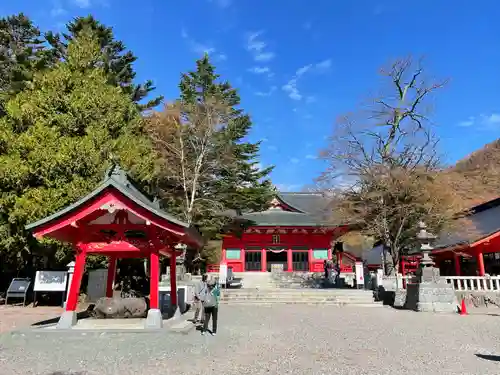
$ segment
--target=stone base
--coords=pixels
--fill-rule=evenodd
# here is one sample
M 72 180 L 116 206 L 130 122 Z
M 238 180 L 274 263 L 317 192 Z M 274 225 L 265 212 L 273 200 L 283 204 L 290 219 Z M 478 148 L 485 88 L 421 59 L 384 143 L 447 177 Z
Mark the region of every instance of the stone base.
M 451 285 L 447 284 L 443 279 L 437 282 L 431 281 L 427 281 L 416 284 L 409 284 L 408 287 L 405 308 L 423 312 L 457 313 L 457 299 L 454 291 Z
M 161 329 L 163 326 L 163 320 L 161 312 L 159 309 L 149 309 L 145 323 L 145 328 L 148 329 Z
M 178 305 L 177 307 L 176 305 L 175 310 L 172 317 L 174 319 L 180 319 L 182 316 Z
M 59 329 L 70 329 L 77 324 L 77 315 L 76 311 L 64 311 L 61 316 L 57 324 L 56 328 Z

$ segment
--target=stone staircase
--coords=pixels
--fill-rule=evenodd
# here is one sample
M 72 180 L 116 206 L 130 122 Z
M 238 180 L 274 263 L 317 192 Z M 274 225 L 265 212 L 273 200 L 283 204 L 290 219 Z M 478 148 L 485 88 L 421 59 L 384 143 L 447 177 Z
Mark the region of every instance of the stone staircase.
M 373 292 L 366 290 L 359 290 L 347 288 L 333 288 L 329 285 L 325 285 L 321 274 L 303 272 L 285 273 L 247 272 L 243 274 L 235 274 L 235 277 L 243 277 L 243 287 L 239 289 L 226 289 L 222 291 L 221 304 L 255 305 L 292 304 L 331 305 L 340 306 L 351 305 L 371 307 L 383 306 L 382 304 L 374 301 Z
M 271 289 L 234 289 L 222 290 L 221 304 L 256 305 L 293 304 L 324 305 L 344 306 L 349 305 L 363 307 L 377 307 L 382 306 L 382 303 L 374 302 L 372 291 L 349 289 L 295 289 L 287 288 L 285 289 L 273 288 Z

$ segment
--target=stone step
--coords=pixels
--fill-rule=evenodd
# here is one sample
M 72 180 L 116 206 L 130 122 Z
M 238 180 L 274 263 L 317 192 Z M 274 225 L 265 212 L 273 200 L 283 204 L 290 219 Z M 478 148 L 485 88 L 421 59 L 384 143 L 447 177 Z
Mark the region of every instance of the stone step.
M 265 299 L 263 300 L 221 300 L 220 304 L 223 305 L 278 305 L 286 304 L 295 305 L 307 305 L 330 306 L 342 306 L 365 307 L 383 307 L 383 304 L 378 302 L 349 302 L 327 301 L 316 301 L 294 300 L 278 299 L 280 300 L 272 299 Z
M 298 294 L 296 293 L 307 295 L 353 295 L 357 296 L 364 295 L 368 295 L 372 296 L 373 292 L 370 290 L 344 289 L 337 289 L 333 288 L 329 289 L 311 289 L 295 288 L 279 289 L 275 288 L 273 289 L 267 289 L 263 291 L 259 289 L 223 289 L 222 292 L 224 294 L 232 294 L 267 293 L 290 294 Z

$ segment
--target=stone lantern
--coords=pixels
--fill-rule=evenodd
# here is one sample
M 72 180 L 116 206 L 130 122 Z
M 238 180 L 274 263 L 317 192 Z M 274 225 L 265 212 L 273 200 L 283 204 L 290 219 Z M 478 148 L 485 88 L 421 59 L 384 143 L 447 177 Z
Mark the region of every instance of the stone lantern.
M 416 237 L 420 245 L 420 250 L 422 254 L 422 259 L 420 260 L 419 271 L 420 274 L 424 274 L 423 269 L 430 268 L 434 268 L 435 263 L 430 256 L 430 254 L 433 249 L 432 245 L 433 241 L 438 237 L 431 233 L 426 230 L 427 227 L 425 223 L 421 221 L 419 224 L 419 231 Z M 437 275 L 439 278 L 439 271 L 437 268 Z M 429 273 L 428 271 L 424 273 Z
M 434 234 L 427 232 L 425 223 L 419 222 L 419 231 L 416 238 L 420 244 L 420 249 L 422 256 L 417 273 L 415 283 L 408 283 L 405 307 L 416 311 L 439 312 L 447 312 L 451 313 L 456 312 L 457 303 L 455 293 L 452 286 L 443 279 L 440 278 L 440 272 L 438 268 L 434 267 L 434 262 L 430 256 L 431 251 L 433 250 L 432 243 L 436 238 Z

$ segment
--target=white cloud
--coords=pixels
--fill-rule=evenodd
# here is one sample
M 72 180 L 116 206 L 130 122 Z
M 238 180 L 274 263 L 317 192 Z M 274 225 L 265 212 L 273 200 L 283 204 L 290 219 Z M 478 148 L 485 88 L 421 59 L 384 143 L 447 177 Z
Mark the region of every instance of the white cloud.
M 269 91 L 265 92 L 258 91 L 254 93 L 257 96 L 267 97 L 272 95 L 276 90 L 278 88 L 275 86 L 271 86 L 273 87 L 270 87 Z
M 457 126 L 464 127 L 472 127 L 472 126 L 485 129 L 497 129 L 500 125 L 500 113 L 492 113 L 487 115 L 486 114 L 482 114 L 478 116 L 471 116 L 466 120 L 459 122 Z
M 307 72 L 311 69 L 313 65 L 311 64 L 309 64 L 297 69 L 296 74 L 297 77 L 299 77 L 306 73 Z
M 188 32 L 183 28 L 181 31 L 181 37 L 187 41 L 189 45 L 191 50 L 198 55 L 208 54 L 211 55 L 217 51 L 216 48 L 211 45 L 198 42 L 189 36 Z M 216 57 L 221 61 L 225 60 L 227 57 L 225 54 L 221 53 Z
M 293 78 L 284 85 L 282 86 L 282 90 L 285 91 L 292 100 L 300 101 L 302 98 L 302 96 L 299 91 L 297 87 L 297 79 Z
M 247 38 L 246 49 L 252 54 L 255 61 L 262 62 L 271 61 L 275 56 L 274 52 L 266 51 L 265 50 L 267 46 L 267 43 L 260 38 L 264 33 L 263 31 L 260 31 L 249 34 Z
M 293 100 L 300 101 L 303 97 L 298 88 L 298 81 L 307 73 L 315 71 L 322 73 L 321 72 L 328 69 L 331 65 L 331 61 L 332 60 L 328 59 L 315 64 L 308 64 L 301 67 L 297 69 L 293 78 L 289 80 L 286 84 L 282 86 L 282 90 L 287 93 L 289 97 Z M 306 98 L 306 102 L 309 103 L 316 101 L 315 97 L 310 95 Z
M 262 67 L 256 66 L 251 68 L 247 70 L 255 74 L 262 74 L 269 73 L 270 71 L 269 67 Z
M 275 56 L 276 55 L 272 52 L 262 52 L 264 53 L 259 53 L 254 56 L 255 61 L 262 62 L 264 62 L 272 60 Z
M 493 126 L 498 125 L 500 124 L 500 114 L 496 113 L 489 114 L 491 115 L 485 116 L 483 114 L 483 122 L 486 124 L 484 125 L 489 125 Z
M 293 157 L 295 158 L 291 158 L 290 161 L 292 164 L 298 164 L 300 161 L 300 159 Z
M 91 5 L 91 1 L 89 0 L 73 0 L 73 2 L 77 7 L 84 8 L 89 8 Z
M 316 69 L 325 70 L 330 68 L 332 63 L 331 59 L 326 59 L 316 64 L 315 67 Z
M 62 6 L 61 2 L 58 0 L 53 0 L 52 3 L 52 8 L 50 11 L 51 18 L 52 17 L 57 17 L 66 14 L 67 12 Z
M 317 159 L 317 156 L 309 154 L 307 156 L 306 154 L 306 159 Z
M 226 61 L 227 59 L 227 55 L 222 53 L 219 54 L 215 56 L 216 61 Z
M 466 120 L 459 123 L 458 126 L 463 127 L 469 127 L 475 124 L 475 118 L 472 116 Z

